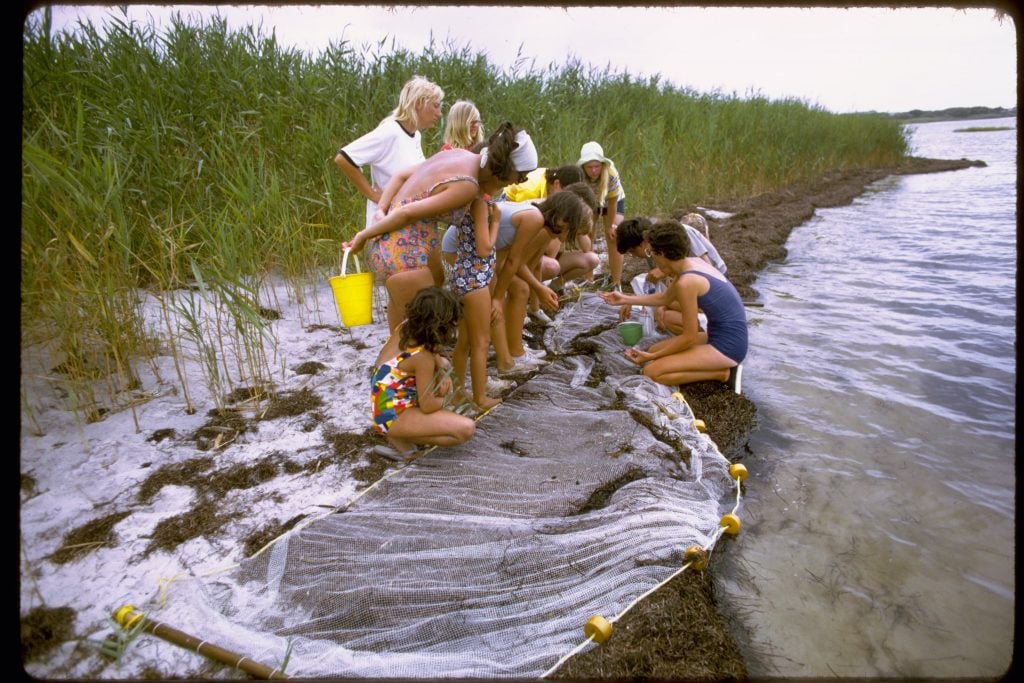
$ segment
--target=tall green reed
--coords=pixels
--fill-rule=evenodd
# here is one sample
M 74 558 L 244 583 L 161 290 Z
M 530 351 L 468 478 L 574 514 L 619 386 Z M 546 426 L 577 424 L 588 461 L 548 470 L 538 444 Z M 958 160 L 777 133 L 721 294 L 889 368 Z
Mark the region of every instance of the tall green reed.
M 297 299 L 313 295 L 318 280 L 338 269 L 340 243 L 361 227 L 364 201 L 333 166 L 336 149 L 373 128 L 395 106 L 401 85 L 413 74 L 425 75 L 445 88 L 447 104 L 464 98 L 476 101 L 490 130 L 504 118 L 529 130 L 547 167 L 575 162 L 584 141 L 599 140 L 622 174 L 630 212 L 659 213 L 681 206 L 752 195 L 840 169 L 896 164 L 908 151 L 901 126 L 881 116 L 836 115 L 797 100 L 772 101 L 762 97 L 697 93 L 662 81 L 569 60 L 540 66 L 524 53 L 505 70 L 464 45 L 433 42 L 418 55 L 385 40 L 357 47 L 342 38 L 313 56 L 283 46 L 256 27 L 231 32 L 221 17 L 193 24 L 177 19 L 161 34 L 141 23 L 115 20 L 111 28 L 105 35 L 88 23 L 72 34 L 53 35 L 45 12 L 27 25 L 23 37 L 21 310 L 23 345 L 48 344 L 82 415 L 117 402 L 119 393 L 139 382 L 133 363 L 157 352 L 157 341 L 173 353 L 187 409 L 195 409 L 179 355 L 200 344 L 211 391 L 218 395 L 240 382 L 263 386 L 272 374 L 273 337 L 261 313 L 260 293 L 282 280 Z M 209 319 L 183 329 L 170 321 L 199 290 Z M 139 309 L 146 290 L 161 300 L 163 322 L 149 330 Z M 440 148 L 443 125 L 423 132 L 423 148 L 428 155 Z

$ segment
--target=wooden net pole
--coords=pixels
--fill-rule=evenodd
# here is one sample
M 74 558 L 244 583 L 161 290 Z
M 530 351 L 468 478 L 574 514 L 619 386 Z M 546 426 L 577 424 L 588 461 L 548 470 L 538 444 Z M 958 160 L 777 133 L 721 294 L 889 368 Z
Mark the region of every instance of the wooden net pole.
M 147 617 L 143 612 L 137 610 L 131 605 L 124 605 L 114 612 L 113 619 L 125 629 L 134 627 L 141 618 L 143 621 L 142 630 L 169 642 L 216 661 L 243 671 L 257 678 L 271 680 L 285 680 L 289 678 L 281 671 L 252 660 L 246 656 L 233 652 Z

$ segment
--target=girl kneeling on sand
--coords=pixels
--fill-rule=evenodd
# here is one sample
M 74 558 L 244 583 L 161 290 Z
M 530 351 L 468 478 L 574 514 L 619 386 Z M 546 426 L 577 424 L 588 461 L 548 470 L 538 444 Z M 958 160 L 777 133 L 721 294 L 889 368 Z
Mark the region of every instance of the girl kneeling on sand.
M 462 311 L 461 303 L 454 293 L 446 289 L 434 286 L 421 289 L 406 306 L 404 319 L 390 336 L 378 356 L 371 382 L 371 401 L 374 427 L 397 451 L 379 447 L 374 451 L 386 457 L 407 457 L 415 453 L 417 445 L 451 446 L 463 443 L 473 435 L 475 428 L 474 420 L 443 408 L 444 398 L 454 389 L 450 377 L 438 380 L 451 364 L 440 354 L 441 348 L 454 343 Z
M 748 344 L 747 321 L 743 303 L 734 286 L 715 268 L 700 258 L 688 256 L 690 245 L 687 235 L 677 221 L 667 220 L 655 223 L 646 234 L 655 265 L 665 274 L 675 278 L 668 291 L 669 302 L 679 303 L 682 330 L 680 334 L 657 342 L 644 351 L 634 348 L 627 349 L 626 356 L 635 363 L 644 365 L 643 373 L 658 383 L 672 386 L 707 380 L 731 381 L 735 370 L 746 356 Z M 616 305 L 657 305 L 665 302 L 662 293 L 638 296 L 612 292 L 599 294 L 606 303 Z M 697 314 L 702 309 L 707 319 L 707 332 L 700 329 Z

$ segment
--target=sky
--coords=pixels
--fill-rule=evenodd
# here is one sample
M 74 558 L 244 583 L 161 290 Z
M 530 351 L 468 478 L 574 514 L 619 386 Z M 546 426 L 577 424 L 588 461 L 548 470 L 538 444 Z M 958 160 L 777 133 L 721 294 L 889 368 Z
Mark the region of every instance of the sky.
M 344 40 L 352 47 L 374 46 L 383 39 L 418 54 L 431 38 L 487 54 L 490 63 L 509 69 L 519 54 L 535 61 L 538 71 L 576 56 L 582 63 L 639 76 L 661 75 L 662 80 L 700 93 L 797 99 L 833 112 L 934 110 L 966 106 L 1015 107 L 1017 102 L 1017 58 L 1015 25 L 1012 16 L 997 17 L 994 7 L 956 10 L 952 8 L 797 8 L 793 7 L 603 6 L 556 7 L 405 5 L 237 5 L 130 5 L 129 18 L 162 26 L 174 11 L 185 17 L 221 14 L 233 29 L 262 23 L 265 34 L 273 30 L 281 44 L 315 53 Z M 122 16 L 116 6 L 54 6 L 54 29 L 72 29 L 81 17 L 101 26 L 107 18 Z

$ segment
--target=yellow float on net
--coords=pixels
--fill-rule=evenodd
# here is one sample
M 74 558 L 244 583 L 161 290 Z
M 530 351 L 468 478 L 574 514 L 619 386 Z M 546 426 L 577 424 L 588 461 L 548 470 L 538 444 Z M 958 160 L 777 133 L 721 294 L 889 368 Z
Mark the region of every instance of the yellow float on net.
M 694 570 L 701 571 L 707 567 L 709 556 L 707 551 L 698 545 L 691 545 L 685 551 L 684 558 L 690 565 Z
M 740 532 L 741 522 L 738 516 L 732 513 L 727 513 L 720 519 L 720 526 L 725 527 L 725 533 L 732 535 L 736 535 Z
M 706 423 L 700 419 L 694 419 L 694 425 L 698 432 L 703 433 L 707 431 Z
M 136 612 L 134 606 L 130 604 L 125 604 L 115 612 L 114 617 L 116 622 L 126 629 L 130 629 L 145 615 L 141 612 Z
M 743 465 L 738 463 L 730 465 L 729 471 L 731 478 L 741 481 L 746 480 L 748 473 L 747 468 Z
M 584 630 L 585 636 L 592 639 L 598 643 L 604 643 L 610 638 L 612 631 L 611 623 L 606 620 L 603 616 L 597 615 L 593 615 L 585 625 Z

